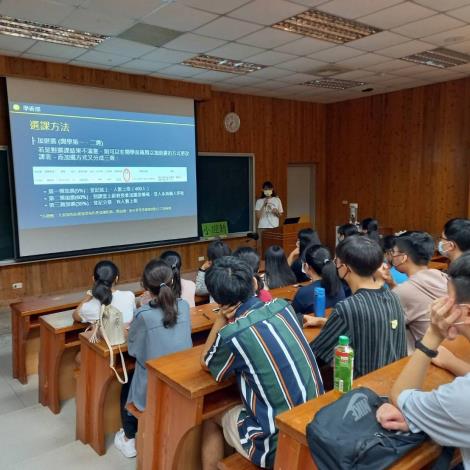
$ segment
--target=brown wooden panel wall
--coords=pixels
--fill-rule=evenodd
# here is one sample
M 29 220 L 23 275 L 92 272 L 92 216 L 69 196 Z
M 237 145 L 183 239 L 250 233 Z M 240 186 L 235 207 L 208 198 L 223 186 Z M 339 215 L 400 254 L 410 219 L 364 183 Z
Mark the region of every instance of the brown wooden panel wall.
M 329 105 L 327 109 L 327 203 L 328 241 L 332 243 L 333 225 L 346 222 L 348 211 L 342 200 L 359 203 L 359 218 L 375 215 L 383 226 L 392 227 L 396 230 L 407 229 L 422 229 L 434 234 L 440 232 L 445 221 L 452 217 L 470 215 L 469 199 L 470 149 L 470 78 Z
M 266 178 L 273 181 L 282 199 L 286 201 L 286 175 L 288 163 L 314 162 L 318 164 L 317 205 L 317 221 L 321 234 L 325 223 L 325 188 L 324 184 L 325 166 L 325 119 L 326 109 L 324 105 L 243 95 L 227 94 L 212 92 L 209 86 L 113 72 L 0 56 L 0 75 L 33 78 L 69 83 L 151 93 L 190 97 L 198 100 L 196 108 L 198 128 L 198 147 L 201 152 L 255 153 L 257 188 Z M 84 287 L 89 284 L 93 266 L 100 257 L 90 257 L 22 264 L 0 268 L 0 305 L 20 296 L 36 295 Z M 123 281 L 138 279 L 146 261 L 162 250 L 146 250 L 129 253 L 120 253 L 112 256 L 121 267 Z M 205 254 L 206 246 L 199 244 L 176 247 L 182 252 L 185 270 L 195 269 L 198 265 L 197 257 Z M 4 82 L 0 82 L 0 145 L 9 143 L 6 109 L 6 92 Z M 224 130 L 223 117 L 230 111 L 236 111 L 241 116 L 241 127 L 239 133 L 231 134 Z M 12 282 L 24 282 L 24 289 L 18 292 L 11 289 Z

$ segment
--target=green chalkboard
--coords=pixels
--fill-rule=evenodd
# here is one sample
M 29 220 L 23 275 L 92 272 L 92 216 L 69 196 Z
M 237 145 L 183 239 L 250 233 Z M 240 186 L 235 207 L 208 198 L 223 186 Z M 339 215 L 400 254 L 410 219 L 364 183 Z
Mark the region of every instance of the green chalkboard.
M 8 167 L 9 167 L 8 158 L 8 151 L 6 147 L 0 147 L 0 260 L 10 259 L 14 258 L 13 230 L 11 209 L 10 186 Z

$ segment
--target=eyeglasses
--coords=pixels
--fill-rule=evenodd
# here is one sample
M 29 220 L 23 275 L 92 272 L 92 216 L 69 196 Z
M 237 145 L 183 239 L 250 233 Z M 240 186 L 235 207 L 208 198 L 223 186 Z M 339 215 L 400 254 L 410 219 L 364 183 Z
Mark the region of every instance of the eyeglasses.
M 393 257 L 393 258 L 401 256 L 403 256 L 406 254 L 401 252 L 396 252 L 390 251 L 389 255 Z

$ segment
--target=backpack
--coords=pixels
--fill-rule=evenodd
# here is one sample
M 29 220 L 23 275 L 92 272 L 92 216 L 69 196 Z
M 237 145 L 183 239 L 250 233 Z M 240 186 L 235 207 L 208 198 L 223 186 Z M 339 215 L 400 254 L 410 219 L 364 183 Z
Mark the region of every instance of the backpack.
M 105 341 L 109 351 L 110 363 L 110 367 L 114 372 L 118 380 L 122 384 L 126 384 L 128 381 L 128 377 L 124 358 L 120 346 L 121 345 L 126 343 L 126 339 L 124 333 L 123 319 L 121 311 L 112 305 L 101 305 L 100 314 L 99 318 L 93 325 L 92 334 L 89 339 L 90 343 L 95 343 L 99 341 L 100 337 Z M 121 378 L 114 365 L 114 357 L 113 346 L 118 346 L 124 377 L 124 379 Z
M 321 409 L 307 426 L 306 431 L 308 444 L 313 458 L 319 470 L 381 470 L 387 468 L 404 455 L 427 439 L 426 433 L 403 433 L 385 430 L 376 420 L 376 410 L 386 401 L 371 390 L 363 387 L 352 390 L 333 403 Z

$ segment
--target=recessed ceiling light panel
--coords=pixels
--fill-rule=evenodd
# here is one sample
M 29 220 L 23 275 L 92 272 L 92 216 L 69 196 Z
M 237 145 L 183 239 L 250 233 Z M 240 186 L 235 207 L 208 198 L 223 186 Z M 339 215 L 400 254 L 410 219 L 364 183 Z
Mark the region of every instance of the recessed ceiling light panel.
M 311 9 L 297 15 L 281 21 L 271 26 L 274 28 L 283 30 L 338 44 L 342 44 L 359 39 L 380 32 L 380 29 L 361 23 L 330 14 L 315 9 Z
M 64 45 L 85 48 L 91 48 L 99 44 L 103 41 L 108 38 L 107 36 L 80 31 L 55 25 L 48 25 L 9 17 L 0 14 L 0 34 L 11 36 L 20 37 L 49 42 Z
M 343 90 L 354 87 L 359 86 L 365 85 L 365 82 L 361 82 L 349 80 L 343 80 L 331 78 L 324 79 L 320 79 L 309 81 L 302 84 L 312 87 L 334 89 L 339 90 Z
M 210 70 L 238 74 L 240 75 L 256 71 L 264 68 L 267 66 L 242 61 L 217 57 L 204 54 L 198 55 L 182 62 L 183 65 Z
M 470 55 L 465 54 L 445 48 L 435 48 L 437 49 L 430 50 L 404 57 L 402 59 L 412 62 L 437 68 L 447 68 L 468 63 L 470 62 Z

